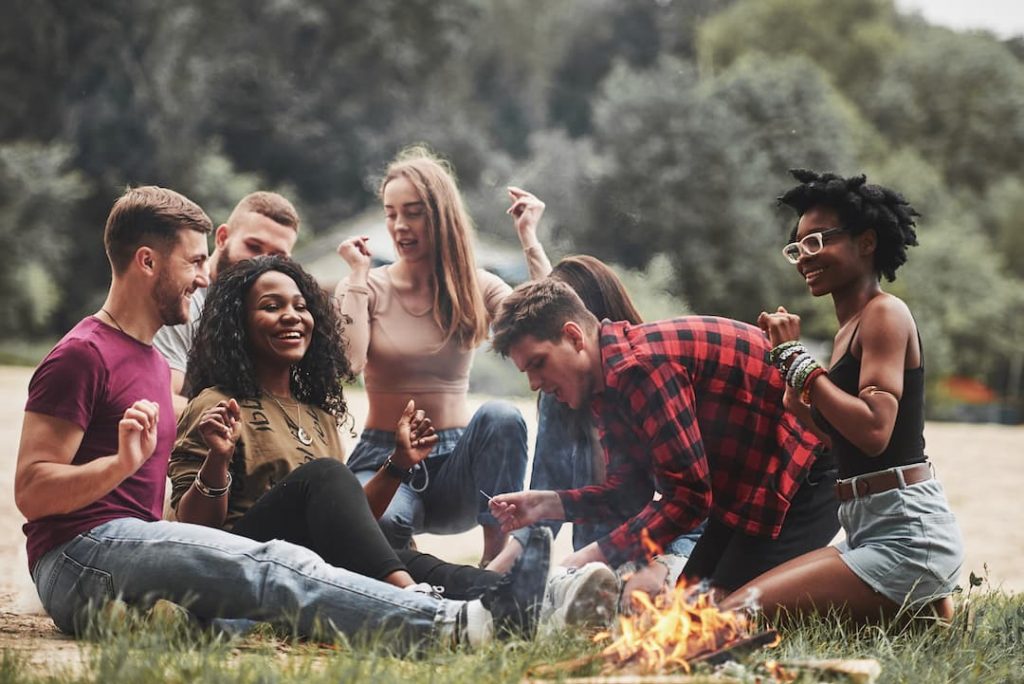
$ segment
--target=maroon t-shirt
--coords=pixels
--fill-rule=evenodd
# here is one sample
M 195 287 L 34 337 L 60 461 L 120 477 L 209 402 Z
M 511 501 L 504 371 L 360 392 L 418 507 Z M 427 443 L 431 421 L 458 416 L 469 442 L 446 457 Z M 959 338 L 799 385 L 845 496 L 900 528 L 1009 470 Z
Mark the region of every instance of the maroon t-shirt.
M 162 515 L 168 462 L 176 434 L 175 416 L 171 398 L 168 364 L 156 349 L 104 324 L 93 316 L 80 322 L 57 344 L 36 370 L 30 382 L 26 411 L 47 415 L 71 422 L 85 431 L 71 465 L 81 465 L 118 452 L 118 425 L 125 411 L 136 401 L 145 399 L 159 404 L 158 441 L 153 455 L 138 471 L 101 498 L 74 512 L 42 518 L 24 525 L 30 570 L 47 551 L 105 522 L 127 517 L 156 522 Z

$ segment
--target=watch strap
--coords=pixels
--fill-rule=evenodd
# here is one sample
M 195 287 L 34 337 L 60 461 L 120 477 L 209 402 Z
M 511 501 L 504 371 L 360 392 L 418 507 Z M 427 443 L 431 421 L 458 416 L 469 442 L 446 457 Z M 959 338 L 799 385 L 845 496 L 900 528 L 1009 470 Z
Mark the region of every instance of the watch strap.
M 389 456 L 381 467 L 381 470 L 403 483 L 407 484 L 412 480 L 413 474 L 413 469 L 403 469 L 396 465 Z

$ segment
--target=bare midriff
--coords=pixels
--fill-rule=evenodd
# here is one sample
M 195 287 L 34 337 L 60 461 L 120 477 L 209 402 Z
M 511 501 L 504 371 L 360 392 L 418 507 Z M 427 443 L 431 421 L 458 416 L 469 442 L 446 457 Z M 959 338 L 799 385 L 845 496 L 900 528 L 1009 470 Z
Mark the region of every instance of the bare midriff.
M 470 415 L 469 407 L 464 394 L 461 396 L 450 393 L 438 392 L 407 393 L 375 392 L 367 390 L 369 409 L 365 424 L 365 428 L 394 432 L 398 421 L 410 398 L 415 400 L 416 408 L 424 410 L 436 430 L 465 427 L 469 423 Z

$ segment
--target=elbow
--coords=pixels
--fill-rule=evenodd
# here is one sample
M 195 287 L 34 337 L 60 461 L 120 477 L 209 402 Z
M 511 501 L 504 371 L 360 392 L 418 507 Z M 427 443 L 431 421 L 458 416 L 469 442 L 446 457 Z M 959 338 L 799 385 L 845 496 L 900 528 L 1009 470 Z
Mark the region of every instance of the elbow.
M 884 431 L 878 430 L 873 430 L 868 432 L 859 440 L 853 443 L 869 458 L 875 458 L 883 454 L 888 446 L 891 439 L 892 429 Z
M 26 487 L 20 486 L 16 481 L 15 490 L 15 505 L 28 522 L 33 522 L 49 514 L 42 509 L 38 497 L 31 496 Z

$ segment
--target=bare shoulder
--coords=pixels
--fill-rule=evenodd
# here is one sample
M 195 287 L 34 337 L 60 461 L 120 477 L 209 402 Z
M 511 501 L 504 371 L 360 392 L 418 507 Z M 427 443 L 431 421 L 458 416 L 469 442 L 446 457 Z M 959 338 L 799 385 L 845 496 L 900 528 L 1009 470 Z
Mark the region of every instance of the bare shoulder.
M 859 340 L 862 345 L 874 346 L 881 342 L 887 346 L 905 344 L 916 337 L 916 324 L 908 306 L 900 298 L 887 294 L 883 294 L 871 300 L 864 308 L 861 317 Z
M 892 326 L 912 331 L 916 326 L 909 308 L 903 300 L 891 294 L 883 293 L 870 301 L 864 308 L 861 319 L 863 325 L 882 325 L 888 327 Z

